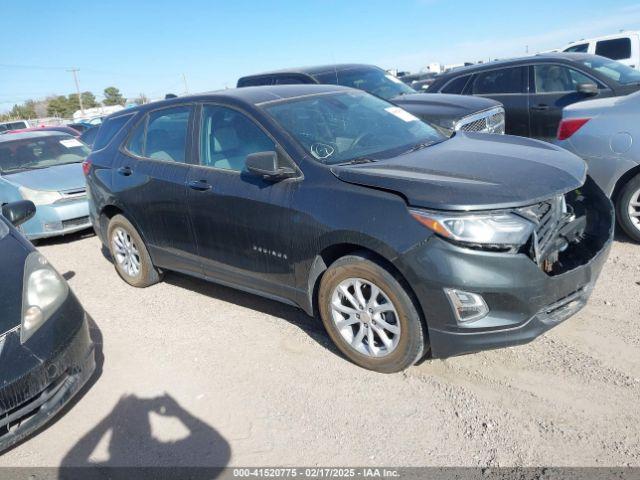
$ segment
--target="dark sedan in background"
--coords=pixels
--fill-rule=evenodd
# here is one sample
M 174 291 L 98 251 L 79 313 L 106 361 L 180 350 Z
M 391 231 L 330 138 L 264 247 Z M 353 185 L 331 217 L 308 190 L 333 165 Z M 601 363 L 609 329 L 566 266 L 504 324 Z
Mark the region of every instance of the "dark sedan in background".
M 503 104 L 506 112 L 506 133 L 551 141 L 555 138 L 563 107 L 584 100 L 597 97 L 623 96 L 640 89 L 640 72 L 613 60 L 595 55 L 575 53 L 551 53 L 464 67 L 438 76 L 426 92 L 427 94 L 442 93 L 470 95 L 497 100 Z
M 28 220 L 35 212 L 35 205 L 27 200 L 4 205 L 0 217 L 0 354 L 0 451 L 10 447 L 48 422 L 78 392 L 91 376 L 95 368 L 94 345 L 90 338 L 86 314 L 64 279 L 34 247 L 14 227 Z
M 434 126 L 448 137 L 457 130 L 504 134 L 504 111 L 500 103 L 491 99 L 472 98 L 455 95 L 424 96 L 396 77 L 376 66 L 356 64 L 339 64 L 283 70 L 242 77 L 237 82 L 237 87 L 291 84 L 324 84 L 345 86 L 360 89 L 393 103 Z

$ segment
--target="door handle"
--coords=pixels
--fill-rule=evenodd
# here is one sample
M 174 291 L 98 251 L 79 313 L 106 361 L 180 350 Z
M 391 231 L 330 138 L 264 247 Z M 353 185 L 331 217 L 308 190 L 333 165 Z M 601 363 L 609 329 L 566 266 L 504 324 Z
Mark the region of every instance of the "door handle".
M 198 191 L 202 191 L 202 192 L 211 190 L 212 186 L 207 181 L 203 180 L 195 180 L 194 181 L 190 181 L 186 184 L 190 189 Z
M 130 176 L 133 172 L 133 171 L 129 166 L 125 166 L 117 169 L 117 172 L 122 175 L 125 176 Z
M 550 108 L 548 105 L 544 104 L 541 104 L 531 107 L 531 110 L 540 111 L 550 110 L 548 109 Z

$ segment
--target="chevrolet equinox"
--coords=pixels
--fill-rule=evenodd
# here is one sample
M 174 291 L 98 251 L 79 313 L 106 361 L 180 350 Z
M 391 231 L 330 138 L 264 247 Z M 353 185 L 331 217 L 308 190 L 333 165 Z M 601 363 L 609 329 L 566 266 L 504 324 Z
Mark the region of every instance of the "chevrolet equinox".
M 459 132 L 448 138 L 403 109 L 364 92 L 343 87 L 322 85 L 284 85 L 243 88 L 152 103 L 112 115 L 101 125 L 92 153 L 83 166 L 87 179 L 92 223 L 105 246 L 110 250 L 118 274 L 131 285 L 144 288 L 159 281 L 164 271 L 178 271 L 291 304 L 321 318 L 329 335 L 345 356 L 360 366 L 381 372 L 395 372 L 407 368 L 428 353 L 435 358 L 528 342 L 584 307 L 609 251 L 613 229 L 613 213 L 610 201 L 588 176 L 584 161 L 561 148 L 534 140 L 509 136 Z

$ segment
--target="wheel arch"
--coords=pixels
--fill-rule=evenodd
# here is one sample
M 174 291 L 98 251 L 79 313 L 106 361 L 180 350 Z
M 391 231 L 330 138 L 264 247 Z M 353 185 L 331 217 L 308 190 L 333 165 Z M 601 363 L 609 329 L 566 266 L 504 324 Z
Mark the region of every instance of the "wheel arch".
M 309 273 L 307 294 L 308 305 L 305 309 L 307 313 L 314 316 L 319 314 L 318 303 L 318 292 L 322 276 L 332 263 L 344 256 L 358 254 L 370 260 L 389 271 L 406 290 L 422 320 L 426 328 L 427 324 L 425 314 L 414 290 L 404 274 L 399 269 L 390 258 L 371 246 L 348 242 L 341 242 L 329 245 L 322 249 L 315 257 Z M 427 331 L 425 327 L 425 335 Z
M 621 192 L 625 185 L 636 176 L 640 174 L 640 163 L 634 167 L 630 169 L 626 172 L 617 180 L 615 185 L 611 196 L 611 200 L 616 203 Z

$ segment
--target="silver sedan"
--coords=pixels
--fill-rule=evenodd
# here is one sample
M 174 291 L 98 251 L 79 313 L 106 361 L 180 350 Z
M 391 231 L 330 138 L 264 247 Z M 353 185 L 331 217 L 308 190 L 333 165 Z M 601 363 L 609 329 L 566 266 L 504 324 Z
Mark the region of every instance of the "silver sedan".
M 564 108 L 562 121 L 559 126 L 556 144 L 582 157 L 588 164 L 590 174 L 603 190 L 615 202 L 618 221 L 623 230 L 634 240 L 640 242 L 640 91 L 627 96 L 597 99 L 576 103 Z

